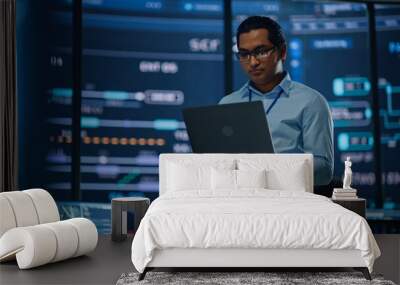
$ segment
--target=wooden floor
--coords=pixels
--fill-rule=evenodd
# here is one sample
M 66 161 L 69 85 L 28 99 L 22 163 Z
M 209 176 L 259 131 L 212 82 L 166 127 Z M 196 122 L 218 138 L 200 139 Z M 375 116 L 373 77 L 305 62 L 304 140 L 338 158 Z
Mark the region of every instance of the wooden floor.
M 0 264 L 0 285 L 17 284 L 115 284 L 122 273 L 135 271 L 130 257 L 132 237 L 123 242 L 112 242 L 109 236 L 100 236 L 96 250 L 87 256 L 83 256 L 27 270 L 19 270 L 16 261 Z

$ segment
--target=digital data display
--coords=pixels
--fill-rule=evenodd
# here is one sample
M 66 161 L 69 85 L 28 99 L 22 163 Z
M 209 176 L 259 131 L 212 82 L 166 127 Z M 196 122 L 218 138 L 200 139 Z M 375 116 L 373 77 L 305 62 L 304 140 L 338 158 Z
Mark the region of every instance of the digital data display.
M 117 196 L 146 196 L 152 198 L 158 197 L 158 154 L 174 152 L 192 152 L 181 114 L 182 107 L 214 105 L 224 96 L 224 5 L 222 0 L 201 1 L 197 0 L 137 0 L 133 1 L 115 0 L 83 1 L 82 61 L 81 176 L 81 188 L 83 201 L 106 202 Z M 240 22 L 250 15 L 267 15 L 278 21 L 283 28 L 287 39 L 288 55 L 285 65 L 293 80 L 301 82 L 319 91 L 328 101 L 334 121 L 335 177 L 341 179 L 344 167 L 343 162 L 349 155 L 353 162 L 353 186 L 359 189 L 359 196 L 368 198 L 368 207 L 375 208 L 373 137 L 371 84 L 369 78 L 368 19 L 365 5 L 358 3 L 303 1 L 242 1 L 232 0 L 232 26 L 234 46 L 236 29 Z M 40 153 L 42 160 L 35 162 L 41 170 L 31 171 L 32 181 L 39 181 L 60 199 L 71 196 L 72 95 L 72 1 L 50 1 L 46 26 L 47 36 L 46 49 L 48 71 L 43 92 L 38 99 L 45 106 L 41 115 L 42 127 L 35 136 L 41 138 L 42 145 Z M 379 76 L 382 162 L 385 209 L 400 208 L 400 169 L 397 160 L 400 156 L 400 7 L 392 5 L 377 5 L 376 12 Z M 234 90 L 240 88 L 247 80 L 236 59 L 232 57 Z
M 384 188 L 384 206 L 388 209 L 400 209 L 400 164 L 399 160 L 400 156 L 400 60 L 400 6 L 378 5 L 376 13 L 377 15 L 377 30 L 378 62 L 380 109 L 381 135 L 382 170 L 383 174 L 382 177 Z
M 107 201 L 113 197 L 121 195 L 144 195 L 153 198 L 158 196 L 158 154 L 168 152 L 192 152 L 180 111 L 186 106 L 213 105 L 224 96 L 223 63 L 223 8 L 222 1 L 83 1 L 83 45 L 82 104 L 81 187 L 83 199 L 90 201 Z M 62 174 L 70 172 L 70 166 L 60 162 L 71 157 L 64 150 L 64 142 L 52 144 L 53 151 L 49 165 L 49 171 Z M 48 95 L 52 98 L 60 98 L 69 104 L 73 92 L 69 84 L 51 88 Z M 55 138 L 66 131 L 71 122 L 71 117 L 52 117 L 49 122 L 54 126 Z M 59 9 L 52 12 L 58 27 L 71 27 L 71 14 Z M 61 44 L 54 47 L 55 52 L 63 59 L 71 60 L 71 47 Z M 61 180 L 48 186 L 54 189 L 70 189 L 70 182 Z

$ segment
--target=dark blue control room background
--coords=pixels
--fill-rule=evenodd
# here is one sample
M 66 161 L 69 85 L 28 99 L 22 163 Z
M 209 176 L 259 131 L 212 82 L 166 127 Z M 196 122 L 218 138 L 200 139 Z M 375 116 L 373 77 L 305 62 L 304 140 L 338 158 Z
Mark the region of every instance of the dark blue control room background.
M 154 200 L 158 195 L 158 154 L 168 152 L 185 153 L 191 150 L 181 113 L 182 108 L 190 106 L 213 105 L 233 89 L 239 88 L 247 80 L 235 58 L 225 56 L 235 50 L 235 30 L 241 21 L 251 15 L 267 15 L 277 20 L 285 31 L 288 47 L 288 58 L 285 65 L 293 79 L 304 83 L 321 92 L 328 101 L 334 121 L 335 178 L 340 180 L 343 173 L 343 162 L 349 155 L 353 162 L 353 184 L 360 196 L 368 199 L 368 218 L 373 219 L 392 219 L 400 215 L 400 132 L 400 5 L 375 5 L 378 56 L 380 141 L 374 142 L 374 131 L 369 58 L 367 9 L 365 4 L 345 2 L 279 0 L 257 1 L 233 0 L 229 2 L 221 0 L 83 0 L 81 9 L 82 27 L 78 36 L 73 26 L 75 13 L 73 0 L 31 1 L 17 1 L 18 82 L 20 158 L 19 183 L 21 188 L 41 187 L 49 190 L 57 200 L 64 216 L 72 216 L 77 213 L 92 217 L 104 231 L 109 230 L 110 199 L 120 196 L 147 196 Z M 74 42 L 79 35 L 81 39 L 81 99 L 81 139 L 79 153 L 73 150 L 73 95 L 75 70 L 73 62 Z M 72 200 L 74 189 L 71 168 L 74 155 L 80 159 L 79 203 Z M 378 163 L 381 169 L 382 191 L 376 193 L 374 163 Z M 380 144 L 381 160 L 376 162 L 373 150 L 374 143 Z M 232 39 L 227 43 L 226 29 L 231 28 Z M 223 16 L 230 7 L 231 22 Z M 226 66 L 231 66 L 231 72 L 226 76 Z

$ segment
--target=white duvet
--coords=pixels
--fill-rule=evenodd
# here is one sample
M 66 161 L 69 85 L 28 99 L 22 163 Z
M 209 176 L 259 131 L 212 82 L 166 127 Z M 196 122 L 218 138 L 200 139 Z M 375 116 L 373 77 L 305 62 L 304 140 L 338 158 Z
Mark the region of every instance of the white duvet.
M 257 248 L 326 249 L 359 249 L 371 273 L 374 261 L 380 255 L 380 251 L 365 219 L 354 213 L 334 203 L 325 197 L 309 193 L 296 191 L 283 191 L 259 189 L 242 190 L 238 191 L 214 193 L 209 195 L 203 192 L 200 196 L 196 191 L 173 192 L 165 194 L 154 201 L 141 222 L 132 244 L 132 261 L 136 269 L 141 273 L 152 258 L 155 249 L 176 248 Z

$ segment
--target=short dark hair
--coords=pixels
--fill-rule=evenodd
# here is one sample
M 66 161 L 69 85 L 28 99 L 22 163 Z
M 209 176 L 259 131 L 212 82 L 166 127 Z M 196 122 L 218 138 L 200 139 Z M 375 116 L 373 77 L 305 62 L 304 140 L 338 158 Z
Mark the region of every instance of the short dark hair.
M 280 50 L 286 45 L 286 41 L 281 27 L 277 22 L 272 19 L 268 17 L 262 16 L 251 16 L 246 19 L 238 26 L 236 35 L 237 45 L 239 48 L 239 38 L 241 34 L 249 32 L 253 30 L 260 29 L 267 29 L 269 33 L 269 41 Z

